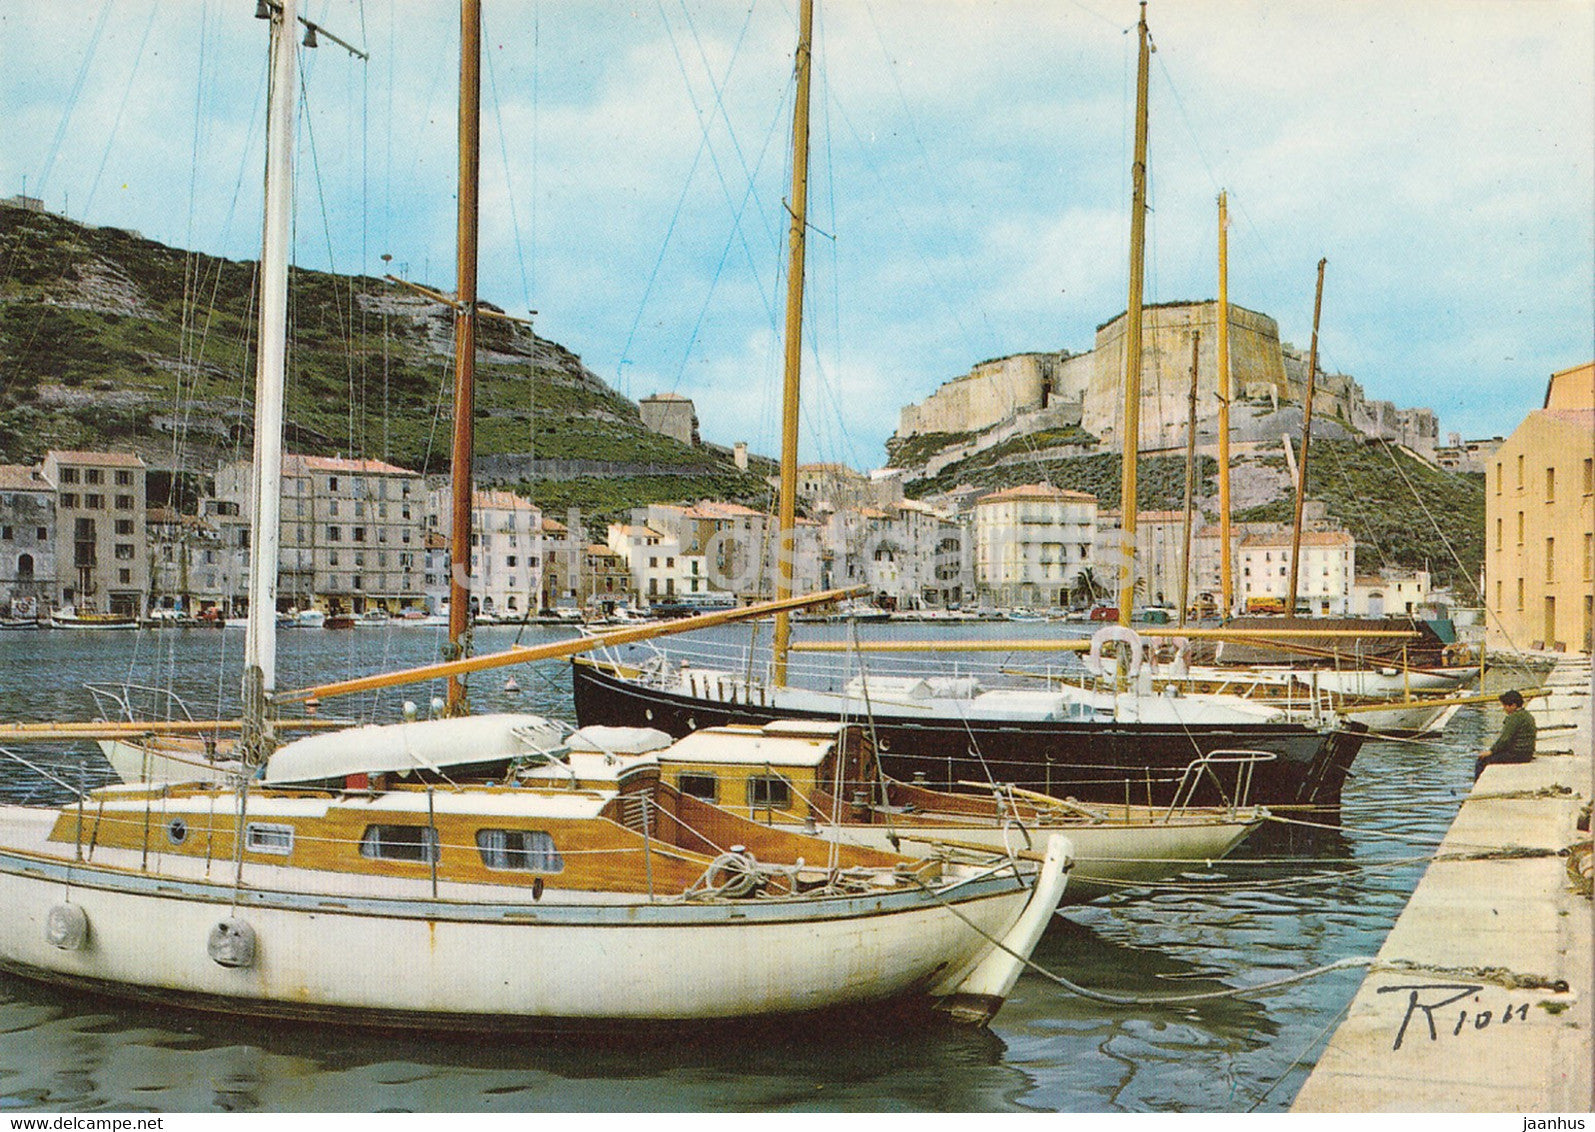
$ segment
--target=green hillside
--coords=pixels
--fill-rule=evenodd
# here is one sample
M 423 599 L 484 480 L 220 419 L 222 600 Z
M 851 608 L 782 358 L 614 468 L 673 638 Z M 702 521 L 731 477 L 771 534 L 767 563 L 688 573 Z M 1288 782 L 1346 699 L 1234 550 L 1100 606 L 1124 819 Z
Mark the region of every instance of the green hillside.
M 48 449 L 131 448 L 156 469 L 205 472 L 219 462 L 248 456 L 251 440 L 256 265 L 176 250 L 120 229 L 86 227 L 51 214 L 0 206 L 0 462 L 34 462 Z M 447 306 L 384 280 L 294 269 L 290 279 L 290 373 L 287 388 L 285 442 L 290 451 L 320 455 L 362 455 L 431 473 L 447 471 L 451 436 L 452 316 Z M 615 462 L 626 489 L 591 492 L 627 505 L 691 498 L 708 483 L 730 498 L 762 499 L 766 486 L 759 476 L 737 471 L 720 453 L 685 445 L 646 430 L 634 404 L 611 389 L 567 349 L 503 319 L 479 318 L 476 411 L 476 455 Z M 548 483 L 551 503 L 580 495 L 561 480 L 539 481 L 527 472 L 495 478 Z

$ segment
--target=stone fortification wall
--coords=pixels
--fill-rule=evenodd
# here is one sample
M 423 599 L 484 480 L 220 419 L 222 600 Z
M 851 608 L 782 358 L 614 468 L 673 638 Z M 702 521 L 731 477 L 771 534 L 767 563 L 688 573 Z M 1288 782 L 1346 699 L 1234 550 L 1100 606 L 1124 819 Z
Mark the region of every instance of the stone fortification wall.
M 899 437 L 941 432 L 956 433 L 982 431 L 1017 414 L 1043 408 L 1051 402 L 1058 366 L 1067 354 L 1019 354 L 980 363 L 967 374 L 944 384 L 923 402 L 906 406 L 900 411 Z
M 1140 434 L 1142 448 L 1170 447 L 1182 442 L 1188 417 L 1192 335 L 1198 333 L 1198 419 L 1206 419 L 1217 415 L 1217 301 L 1157 305 L 1143 310 L 1143 356 Z M 1231 304 L 1229 308 L 1229 341 L 1231 372 L 1238 393 L 1245 389 L 1283 391 L 1286 382 L 1277 325 L 1270 317 Z M 1092 359 L 1091 381 L 1083 399 L 1082 427 L 1116 447 L 1123 407 L 1122 378 L 1125 320 L 1123 314 L 1098 328 Z

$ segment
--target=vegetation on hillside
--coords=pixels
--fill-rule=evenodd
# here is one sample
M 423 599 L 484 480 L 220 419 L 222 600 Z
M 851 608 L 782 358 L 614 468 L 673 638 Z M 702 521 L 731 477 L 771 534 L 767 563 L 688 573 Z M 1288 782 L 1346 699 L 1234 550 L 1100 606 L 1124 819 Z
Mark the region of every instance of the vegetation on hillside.
M 2 208 L 0 222 L 0 462 L 34 462 L 49 448 L 131 448 L 157 467 L 203 468 L 248 454 L 252 439 L 255 266 L 173 249 L 122 230 L 84 226 L 52 214 Z M 447 471 L 451 438 L 452 344 L 449 308 L 384 280 L 295 269 L 290 278 L 290 373 L 287 385 L 285 440 L 288 450 L 313 455 L 364 455 L 430 473 Z M 479 318 L 475 452 L 666 466 L 743 482 L 722 456 L 653 433 L 643 426 L 636 406 L 600 381 L 568 350 L 502 318 Z
M 1099 510 L 1118 509 L 1122 482 L 1122 461 L 1117 453 L 1099 453 L 1085 456 L 1042 458 L 1011 462 L 995 462 L 989 453 L 981 453 L 948 467 L 936 476 L 911 482 L 906 493 L 916 498 L 943 493 L 965 484 L 991 491 L 1022 484 L 1046 481 L 1059 488 L 1087 492 L 1097 498 Z M 1172 510 L 1184 507 L 1185 461 L 1181 456 L 1142 457 L 1138 462 L 1137 499 L 1139 510 Z M 1209 457 L 1199 457 L 1197 495 L 1216 493 L 1217 462 Z
M 1431 466 L 1389 443 L 1369 440 L 1313 440 L 1308 467 L 1307 498 L 1324 501 L 1329 517 L 1347 529 L 1358 542 L 1358 572 L 1371 572 L 1383 566 L 1430 569 L 1435 584 L 1450 587 L 1461 596 L 1470 597 L 1483 566 L 1485 519 L 1484 477 L 1480 474 L 1451 472 Z M 1291 522 L 1294 504 L 1287 496 L 1237 514 L 1237 520 Z

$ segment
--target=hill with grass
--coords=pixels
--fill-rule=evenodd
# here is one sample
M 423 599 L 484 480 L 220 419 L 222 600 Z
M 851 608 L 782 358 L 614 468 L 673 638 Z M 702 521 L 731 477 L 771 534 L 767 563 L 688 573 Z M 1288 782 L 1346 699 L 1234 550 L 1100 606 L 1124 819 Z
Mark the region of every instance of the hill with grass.
M 127 231 L 83 225 L 53 214 L 0 205 L 0 463 L 34 463 L 47 449 L 129 449 L 168 476 L 200 476 L 251 453 L 257 266 L 169 247 Z M 579 355 L 513 321 L 484 316 L 478 320 L 475 429 L 478 466 L 492 471 L 485 481 L 519 485 L 545 506 L 603 512 L 653 502 L 715 497 L 763 504 L 767 460 L 740 472 L 722 448 L 686 445 L 647 430 L 636 406 L 583 365 Z M 291 452 L 378 458 L 429 474 L 445 474 L 451 457 L 452 313 L 449 305 L 384 279 L 293 269 L 289 289 L 290 370 L 286 392 L 285 446 Z

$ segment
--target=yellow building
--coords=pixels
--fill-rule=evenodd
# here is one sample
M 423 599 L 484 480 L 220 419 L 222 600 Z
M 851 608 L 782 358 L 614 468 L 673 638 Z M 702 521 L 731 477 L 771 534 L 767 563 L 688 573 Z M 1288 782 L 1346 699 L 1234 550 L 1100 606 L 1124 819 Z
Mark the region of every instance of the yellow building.
M 1486 601 L 1489 611 L 1488 645 L 1495 649 L 1540 649 L 1590 652 L 1595 610 L 1595 366 L 1594 362 L 1552 374 L 1543 409 L 1531 412 L 1495 454 L 1486 472 Z

